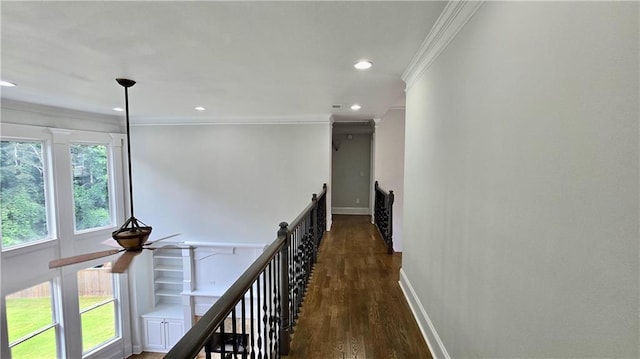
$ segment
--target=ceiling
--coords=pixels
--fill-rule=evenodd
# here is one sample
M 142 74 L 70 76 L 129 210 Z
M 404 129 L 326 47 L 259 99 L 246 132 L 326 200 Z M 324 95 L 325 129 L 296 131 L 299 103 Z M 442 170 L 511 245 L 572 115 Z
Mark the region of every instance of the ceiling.
M 383 116 L 389 108 L 404 104 L 404 85 L 400 77 L 444 7 L 445 2 L 426 1 L 422 2 L 333 2 L 317 1 L 295 2 L 163 2 L 157 1 L 124 2 L 116 1 L 20 2 L 2 1 L 0 5 L 1 17 L 1 78 L 19 85 L 12 88 L 2 87 L 2 98 L 105 114 L 117 115 L 112 107 L 124 107 L 123 90 L 113 79 L 126 76 L 139 82 L 129 91 L 132 123 L 194 122 L 255 120 L 259 121 L 315 119 L 333 114 L 337 120 L 363 120 Z M 370 59 L 375 65 L 367 71 L 354 70 L 353 65 L 358 59 Z M 348 109 L 355 102 L 363 106 L 358 112 Z M 194 106 L 204 106 L 206 111 L 195 111 Z M 341 104 L 343 109 L 331 109 L 334 104 Z

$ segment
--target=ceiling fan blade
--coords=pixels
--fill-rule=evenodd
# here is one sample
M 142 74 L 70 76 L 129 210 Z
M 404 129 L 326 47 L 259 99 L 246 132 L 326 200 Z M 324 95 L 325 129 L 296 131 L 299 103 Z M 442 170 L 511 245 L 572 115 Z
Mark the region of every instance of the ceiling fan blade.
M 122 250 L 114 249 L 90 253 L 58 259 L 50 261 L 49 266 L 50 269 L 83 262 L 91 260 L 108 256 L 119 253 Z
M 160 239 L 155 239 L 152 241 L 147 242 L 144 246 L 149 246 L 158 242 L 163 241 L 167 239 L 175 237 L 180 235 L 180 233 L 175 233 L 177 234 L 174 234 L 159 238 Z
M 103 245 L 116 248 L 121 248 L 121 246 L 112 238 L 107 238 L 107 239 L 101 242 L 99 242 Z
M 141 251 L 125 251 L 116 261 L 111 269 L 111 273 L 124 273 L 132 262 L 133 258 L 141 253 Z

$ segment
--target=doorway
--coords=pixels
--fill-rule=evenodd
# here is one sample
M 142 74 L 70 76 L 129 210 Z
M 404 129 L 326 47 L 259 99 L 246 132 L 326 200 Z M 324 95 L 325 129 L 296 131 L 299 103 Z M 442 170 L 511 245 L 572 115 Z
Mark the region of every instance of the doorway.
M 372 164 L 372 141 L 373 127 L 370 120 L 366 122 L 337 122 L 333 124 L 332 135 L 332 214 L 361 215 L 371 215 L 371 190 L 372 180 L 371 176 Z

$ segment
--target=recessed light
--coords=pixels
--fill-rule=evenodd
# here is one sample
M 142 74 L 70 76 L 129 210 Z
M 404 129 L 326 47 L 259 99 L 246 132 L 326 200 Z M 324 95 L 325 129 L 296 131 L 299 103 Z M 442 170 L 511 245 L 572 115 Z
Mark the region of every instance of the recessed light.
M 115 107 L 111 109 L 114 111 L 121 112 L 125 111 L 124 110 L 124 109 L 119 107 Z
M 17 86 L 16 84 L 8 81 L 1 80 L 0 82 L 0 86 L 7 87 L 13 87 Z
M 205 109 L 205 108 L 201 106 L 198 106 L 194 108 L 195 110 L 200 111 L 204 111 Z
M 358 69 L 359 70 L 366 70 L 372 67 L 373 63 L 371 61 L 367 60 L 360 60 L 360 61 L 355 64 L 354 63 L 354 68 Z
M 350 110 L 357 111 L 361 109 L 361 106 L 358 104 L 353 104 L 350 108 L 352 109 Z

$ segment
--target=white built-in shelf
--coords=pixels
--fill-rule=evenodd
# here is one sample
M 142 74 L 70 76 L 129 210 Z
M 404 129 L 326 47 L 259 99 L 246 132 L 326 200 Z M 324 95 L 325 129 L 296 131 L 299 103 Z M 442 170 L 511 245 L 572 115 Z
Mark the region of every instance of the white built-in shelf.
M 157 276 L 154 281 L 155 283 L 162 284 L 182 284 L 183 281 L 182 278 L 172 277 Z
M 180 295 L 180 292 L 166 289 L 156 289 L 156 290 L 155 294 L 158 296 L 176 296 Z
M 166 271 L 181 272 L 184 270 L 183 269 L 182 265 L 168 265 L 165 264 L 161 265 L 156 265 L 154 269 L 157 271 Z
M 155 255 L 157 256 L 153 256 L 157 259 L 172 259 L 170 260 L 178 259 L 182 259 L 181 255 Z
M 177 248 L 161 248 L 154 251 L 154 285 L 155 303 L 157 306 L 168 305 L 174 305 L 179 304 L 184 281 L 183 270 L 184 272 L 182 250 Z

